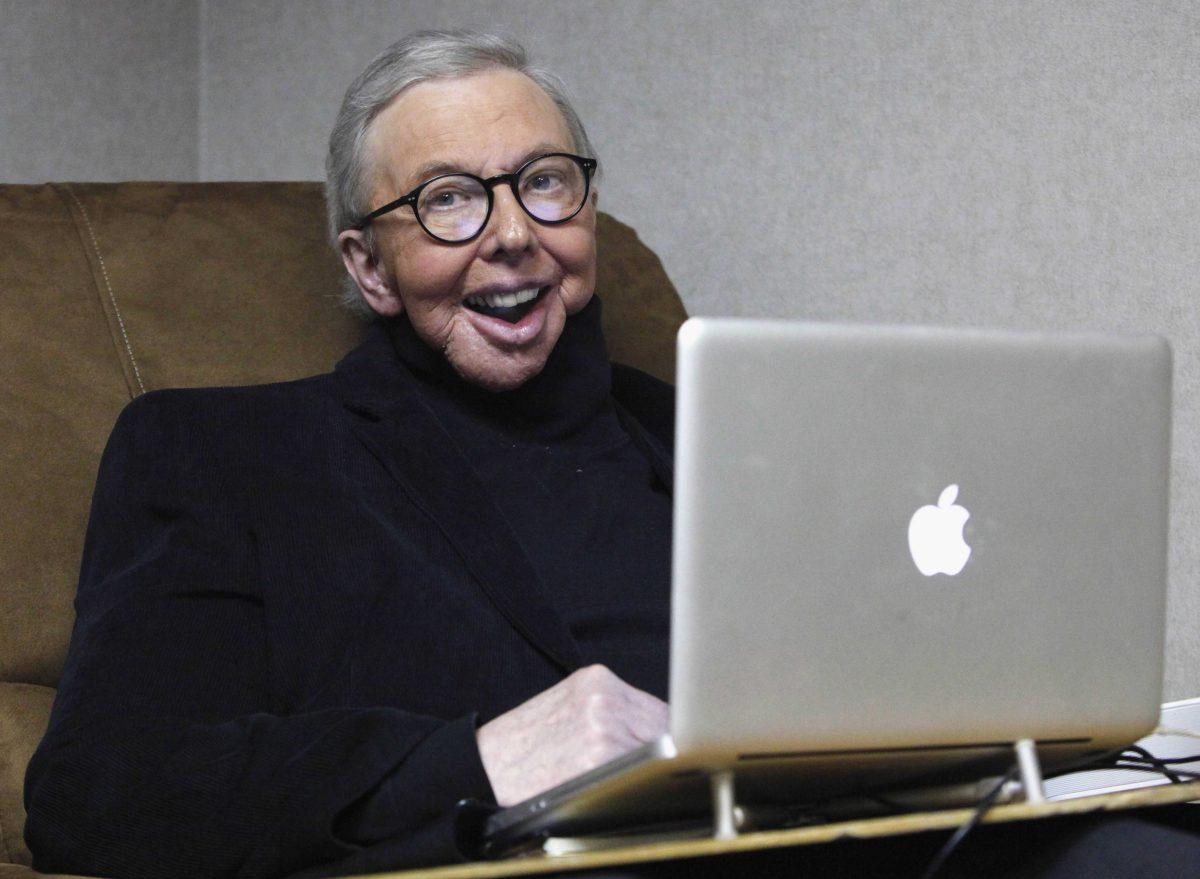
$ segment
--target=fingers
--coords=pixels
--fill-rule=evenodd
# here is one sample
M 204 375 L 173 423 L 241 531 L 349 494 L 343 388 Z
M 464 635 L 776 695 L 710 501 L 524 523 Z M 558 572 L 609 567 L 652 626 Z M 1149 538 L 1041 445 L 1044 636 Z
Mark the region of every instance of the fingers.
M 589 703 L 589 722 L 595 724 L 597 733 L 609 739 L 624 752 L 632 748 L 655 739 L 666 733 L 668 721 L 668 706 L 660 699 L 625 682 L 605 666 L 593 665 L 575 672 L 571 677 Z
M 625 695 L 628 708 L 623 714 L 623 720 L 639 743 L 653 741 L 666 733 L 668 729 L 668 705 L 655 697 L 630 686 Z
M 580 669 L 557 684 L 482 726 L 477 734 L 482 761 L 500 805 L 510 805 L 592 769 L 666 733 L 669 707 L 661 700 L 630 685 L 601 664 Z

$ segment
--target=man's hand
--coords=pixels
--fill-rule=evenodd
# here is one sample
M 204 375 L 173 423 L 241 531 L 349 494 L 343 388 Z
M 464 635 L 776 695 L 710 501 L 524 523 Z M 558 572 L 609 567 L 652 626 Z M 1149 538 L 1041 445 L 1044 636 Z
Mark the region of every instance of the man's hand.
M 594 665 L 578 670 L 559 683 L 480 727 L 476 734 L 483 764 L 499 805 L 508 806 L 546 790 L 655 739 L 667 732 L 667 705 L 659 699 L 626 683 L 603 665 Z

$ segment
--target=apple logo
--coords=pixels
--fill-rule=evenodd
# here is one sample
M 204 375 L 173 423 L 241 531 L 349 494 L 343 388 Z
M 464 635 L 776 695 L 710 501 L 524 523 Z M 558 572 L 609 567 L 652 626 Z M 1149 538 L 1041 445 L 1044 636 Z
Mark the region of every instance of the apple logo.
M 936 506 L 930 505 L 921 506 L 913 515 L 908 526 L 909 549 L 914 562 L 922 574 L 928 577 L 938 573 L 955 576 L 963 569 L 971 553 L 971 548 L 963 538 L 962 531 L 970 514 L 967 509 L 955 503 L 958 493 L 958 484 L 950 484 L 941 492 Z

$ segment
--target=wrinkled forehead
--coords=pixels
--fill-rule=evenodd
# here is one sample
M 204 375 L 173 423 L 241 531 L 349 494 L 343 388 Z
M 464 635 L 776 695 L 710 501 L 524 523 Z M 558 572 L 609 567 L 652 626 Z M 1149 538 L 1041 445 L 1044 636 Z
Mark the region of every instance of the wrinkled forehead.
M 535 151 L 573 151 L 575 146 L 564 117 L 549 95 L 530 78 L 514 70 L 498 69 L 455 78 L 426 81 L 403 91 L 375 118 L 368 133 L 368 150 L 375 186 L 399 195 L 438 173 L 459 170 L 485 176 L 512 170 Z

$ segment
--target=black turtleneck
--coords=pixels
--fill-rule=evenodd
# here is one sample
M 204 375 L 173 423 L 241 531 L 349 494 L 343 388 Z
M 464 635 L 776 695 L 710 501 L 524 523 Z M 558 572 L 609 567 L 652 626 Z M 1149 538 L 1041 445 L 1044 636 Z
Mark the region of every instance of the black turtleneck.
M 601 662 L 631 684 L 665 699 L 667 694 L 671 500 L 645 456 L 620 424 L 611 394 L 611 370 L 601 328 L 599 301 L 596 297 L 567 323 L 542 372 L 513 391 L 493 393 L 463 381 L 440 353 L 426 346 L 403 315 L 387 323 L 398 357 L 419 379 L 424 399 L 470 467 L 485 486 L 531 562 L 546 592 L 574 635 L 586 662 Z

